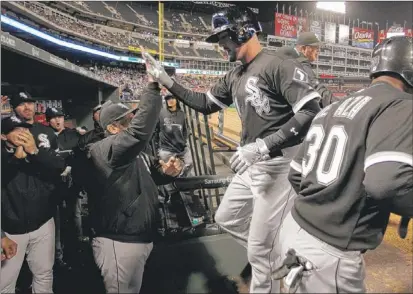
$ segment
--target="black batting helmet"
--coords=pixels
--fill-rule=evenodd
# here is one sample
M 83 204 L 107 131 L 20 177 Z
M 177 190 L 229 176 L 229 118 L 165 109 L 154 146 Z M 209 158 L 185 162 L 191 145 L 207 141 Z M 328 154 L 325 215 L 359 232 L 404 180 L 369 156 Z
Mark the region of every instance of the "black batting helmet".
M 370 77 L 372 78 L 380 74 L 392 73 L 397 75 L 413 88 L 413 51 L 412 38 L 403 36 L 394 36 L 386 39 L 375 47 L 372 53 L 372 59 L 370 69 Z
M 233 42 L 240 45 L 248 41 L 254 34 L 262 31 L 261 26 L 256 17 L 256 14 L 250 9 L 246 7 L 242 8 L 233 6 L 212 15 L 212 33 L 206 40 L 206 42 L 213 43 L 217 43 L 219 40 L 219 35 L 224 32 L 228 32 L 229 36 Z

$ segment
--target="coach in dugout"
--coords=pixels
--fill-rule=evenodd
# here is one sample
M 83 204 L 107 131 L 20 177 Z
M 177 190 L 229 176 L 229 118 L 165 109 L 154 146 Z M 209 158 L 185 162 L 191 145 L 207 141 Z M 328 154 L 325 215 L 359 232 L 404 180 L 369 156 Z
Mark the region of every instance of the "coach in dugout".
M 81 209 L 81 199 L 79 195 L 80 187 L 75 183 L 62 182 L 58 188 L 58 194 L 60 199 L 55 219 L 56 225 L 56 266 L 60 269 L 70 269 L 70 267 L 76 259 L 76 254 L 78 246 L 78 242 L 81 238 L 83 234 L 82 228 Z M 73 149 L 78 146 L 78 141 L 81 136 L 76 129 L 65 128 L 64 115 L 63 110 L 52 107 L 46 109 L 45 115 L 50 127 L 57 137 L 57 142 L 60 156 L 64 158 L 67 166 L 73 167 Z M 64 246 L 66 253 L 70 256 L 64 259 L 63 250 Z M 64 261 L 68 261 L 69 265 Z
M 2 263 L 1 274 L 1 293 L 14 293 L 20 270 L 26 254 L 29 267 L 33 275 L 32 287 L 33 293 L 52 293 L 55 244 L 55 224 L 53 218 L 57 204 L 56 200 L 55 187 L 65 167 L 64 159 L 55 152 L 57 148 L 53 132 L 45 126 L 34 122 L 34 101 L 28 93 L 22 92 L 10 99 L 15 113 L 9 118 L 2 120 L 2 160 L 1 165 L 2 169 L 1 176 L 2 193 L 1 206 L 1 226 L 7 237 L 17 243 L 17 252 L 15 257 Z
M 91 207 L 90 214 L 94 234 L 92 244 L 94 259 L 102 274 L 107 293 L 139 293 L 141 286 L 145 263 L 153 247 L 152 241 L 157 230 L 158 218 L 158 193 L 156 185 L 163 185 L 172 181 L 180 172 L 182 168 L 180 161 L 173 158 L 167 163 L 157 161 L 142 152 L 146 147 L 151 138 L 158 120 L 162 104 L 159 85 L 149 78 L 149 84 L 142 94 L 138 110 L 131 108 L 121 103 L 106 102 L 102 107 L 100 114 L 100 123 L 105 132 L 105 138 L 91 145 L 89 154 L 90 160 L 90 181 L 94 183 L 87 190 Z
M 297 43 L 295 47 L 283 47 L 278 50 L 277 54 L 285 57 L 289 57 L 296 60 L 301 63 L 302 67 L 308 75 L 310 82 L 314 88 L 321 96 L 320 106 L 324 108 L 325 107 L 338 100 L 338 99 L 334 97 L 332 92 L 327 89 L 325 85 L 320 83 L 315 73 L 312 68 L 312 63 L 317 60 L 320 49 L 321 43 L 317 36 L 312 32 L 303 32 L 298 35 Z

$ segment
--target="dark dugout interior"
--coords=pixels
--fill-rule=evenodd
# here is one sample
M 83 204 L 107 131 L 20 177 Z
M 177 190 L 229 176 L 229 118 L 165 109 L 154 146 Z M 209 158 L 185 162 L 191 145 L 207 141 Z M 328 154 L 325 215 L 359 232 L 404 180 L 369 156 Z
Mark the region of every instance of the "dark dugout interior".
M 246 250 L 238 244 L 226 233 L 217 235 L 191 238 L 187 240 L 166 241 L 157 243 L 146 264 L 141 292 L 145 294 L 156 293 L 210 293 L 217 294 L 226 293 L 230 294 L 237 293 L 237 284 L 229 277 L 242 275 L 248 264 Z M 118 89 L 112 86 L 42 62 L 8 49 L 3 46 L 1 50 L 2 56 L 2 95 L 19 90 L 26 90 L 35 98 L 41 100 L 62 100 L 65 112 L 72 118 L 77 120 L 77 125 L 84 125 L 92 129 L 91 109 L 98 103 L 99 99 L 110 99 L 114 101 L 118 99 Z M 90 247 L 88 243 L 79 255 L 80 268 L 67 274 L 63 277 L 57 275 L 54 281 L 54 287 L 55 293 L 103 293 L 104 289 L 100 275 L 94 263 Z M 20 276 L 20 285 L 30 284 L 30 273 L 24 272 Z M 30 289 L 23 288 L 19 293 L 29 293 Z M 246 279 L 250 276 L 246 270 Z
M 25 55 L 2 46 L 1 51 L 2 60 L 1 67 L 2 96 L 24 90 L 30 93 L 32 97 L 38 100 L 62 100 L 63 109 L 69 118 L 76 120 L 77 126 L 85 126 L 90 129 L 93 128 L 92 113 L 92 109 L 98 104 L 100 100 L 109 100 L 117 101 L 119 97 L 117 88 L 106 83 L 97 81 L 73 72 L 65 70 L 32 58 Z

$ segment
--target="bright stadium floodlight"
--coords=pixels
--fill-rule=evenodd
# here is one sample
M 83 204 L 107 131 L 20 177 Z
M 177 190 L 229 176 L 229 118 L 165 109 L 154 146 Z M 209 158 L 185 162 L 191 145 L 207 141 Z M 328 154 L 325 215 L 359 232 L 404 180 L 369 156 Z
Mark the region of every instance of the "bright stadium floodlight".
M 316 5 L 317 10 L 318 9 L 339 13 L 345 14 L 346 13 L 346 9 L 345 2 L 328 2 L 318 1 Z

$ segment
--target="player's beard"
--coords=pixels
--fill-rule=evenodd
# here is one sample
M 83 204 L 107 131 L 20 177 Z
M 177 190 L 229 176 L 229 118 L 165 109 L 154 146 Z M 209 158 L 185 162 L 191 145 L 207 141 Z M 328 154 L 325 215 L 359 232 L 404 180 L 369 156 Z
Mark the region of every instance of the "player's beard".
M 231 49 L 228 52 L 229 63 L 230 62 L 235 62 L 237 59 L 237 52 L 235 50 Z

